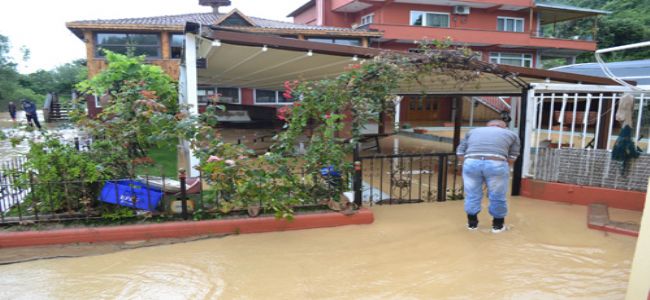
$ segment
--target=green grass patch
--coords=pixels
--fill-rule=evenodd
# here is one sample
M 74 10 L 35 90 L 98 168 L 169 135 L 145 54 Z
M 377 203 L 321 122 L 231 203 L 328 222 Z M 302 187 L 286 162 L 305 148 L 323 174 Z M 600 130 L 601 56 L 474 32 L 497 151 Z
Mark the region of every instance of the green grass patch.
M 164 174 L 165 177 L 172 178 L 176 178 L 178 175 L 178 167 L 177 146 L 173 144 L 170 145 L 151 149 L 148 155 L 154 162 L 154 165 L 141 166 L 135 172 L 140 175 L 161 176 Z

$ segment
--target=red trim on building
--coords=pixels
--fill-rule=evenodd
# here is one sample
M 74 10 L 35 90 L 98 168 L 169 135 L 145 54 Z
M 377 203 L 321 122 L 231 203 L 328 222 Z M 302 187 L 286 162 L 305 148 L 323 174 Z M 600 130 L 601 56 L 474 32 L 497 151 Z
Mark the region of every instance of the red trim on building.
M 638 211 L 643 211 L 646 195 L 646 193 L 635 191 L 629 191 L 587 186 L 582 186 L 560 183 L 546 182 L 529 179 L 522 179 L 522 196 L 543 200 L 568 203 L 582 205 L 588 205 L 594 203 L 600 203 L 605 204 L 609 207 L 623 209 Z
M 95 228 L 80 228 L 59 230 L 0 233 L 0 248 L 21 247 L 78 243 L 122 242 L 126 241 L 158 239 L 163 238 L 179 238 L 203 235 L 212 235 L 257 233 L 318 228 L 352 225 L 370 224 L 374 222 L 374 216 L 371 210 L 361 209 L 355 214 L 348 216 L 338 213 L 327 213 L 303 215 L 296 216 L 293 221 L 279 220 L 273 217 L 248 218 L 244 219 L 220 220 L 185 222 L 173 222 L 157 224 L 120 226 Z

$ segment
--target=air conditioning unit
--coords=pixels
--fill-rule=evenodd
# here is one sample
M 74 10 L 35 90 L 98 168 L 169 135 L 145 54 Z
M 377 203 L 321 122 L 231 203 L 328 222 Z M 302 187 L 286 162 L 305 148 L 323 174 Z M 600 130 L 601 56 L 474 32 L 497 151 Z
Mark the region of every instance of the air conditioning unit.
M 453 8 L 453 12 L 454 14 L 463 15 L 469 15 L 470 13 L 470 7 L 466 6 L 454 6 Z

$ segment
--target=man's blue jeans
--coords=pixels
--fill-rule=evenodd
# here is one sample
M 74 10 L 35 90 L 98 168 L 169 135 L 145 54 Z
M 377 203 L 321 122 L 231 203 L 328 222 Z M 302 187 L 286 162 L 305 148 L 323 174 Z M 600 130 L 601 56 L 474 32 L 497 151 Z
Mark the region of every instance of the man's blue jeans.
M 487 184 L 489 203 L 489 213 L 495 218 L 504 218 L 508 213 L 506 198 L 509 180 L 509 164 L 505 161 L 471 159 L 467 158 L 463 164 L 463 175 L 465 198 L 465 210 L 467 214 L 475 215 L 481 211 L 481 203 L 483 196 L 483 183 Z

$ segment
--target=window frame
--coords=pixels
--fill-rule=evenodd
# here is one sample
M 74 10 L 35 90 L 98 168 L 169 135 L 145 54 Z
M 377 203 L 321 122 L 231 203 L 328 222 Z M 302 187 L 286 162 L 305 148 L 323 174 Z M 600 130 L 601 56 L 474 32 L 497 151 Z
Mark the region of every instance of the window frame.
M 293 105 L 295 101 L 287 102 L 280 102 L 280 99 L 282 96 L 280 91 L 276 91 L 267 89 L 254 89 L 253 92 L 254 104 L 257 105 Z M 257 101 L 257 92 L 258 90 L 265 91 L 271 91 L 275 92 L 275 102 L 263 102 L 261 103 Z
M 98 51 L 102 46 L 106 46 L 106 44 L 100 45 L 98 36 L 102 34 L 121 34 L 126 35 L 127 41 L 130 35 L 149 35 L 157 37 L 157 45 L 139 45 L 135 47 L 151 47 L 156 46 L 157 54 L 156 56 L 152 56 L 146 55 L 146 59 L 162 59 L 162 38 L 161 33 L 141 32 L 131 32 L 109 31 L 99 31 L 93 33 L 93 58 L 100 59 L 105 59 L 105 55 L 103 55 Z M 108 44 L 108 46 L 115 46 L 126 47 L 126 45 L 118 44 Z
M 427 11 L 423 11 L 411 10 L 409 13 L 409 26 L 425 27 L 434 28 L 450 28 L 451 18 L 451 14 L 447 12 Z M 447 16 L 447 22 L 446 26 L 441 27 L 431 26 L 426 25 L 426 21 L 427 17 L 428 14 L 443 15 Z M 415 25 L 414 22 L 414 13 L 422 13 L 424 16 L 423 20 L 421 25 Z
M 515 59 L 514 55 L 516 55 L 520 56 L 521 60 L 521 64 L 518 66 L 522 67 L 533 68 L 534 64 L 533 55 L 529 53 L 506 52 L 490 52 L 489 55 L 489 62 L 491 63 L 502 64 L 501 61 L 504 57 L 503 53 L 504 54 L 506 55 L 505 59 Z M 530 62 L 530 66 L 526 66 L 526 61 Z M 496 62 L 493 62 L 493 58 L 496 59 Z
M 210 104 L 210 101 L 207 101 L 208 97 L 213 96 L 217 94 L 216 89 L 216 87 L 212 86 L 201 86 L 197 87 L 197 102 L 199 106 L 206 106 Z M 205 91 L 206 93 L 205 95 L 199 95 L 199 91 Z M 205 97 L 206 101 L 200 101 L 201 97 Z M 207 92 L 212 91 L 212 95 Z
M 526 31 L 525 24 L 525 18 L 515 17 L 501 16 L 497 16 L 497 19 L 496 30 L 500 32 L 507 32 L 522 33 Z M 514 31 L 506 30 L 507 26 L 507 20 L 512 20 L 515 22 L 514 25 Z M 504 20 L 504 30 L 499 30 L 499 19 Z M 521 21 L 521 31 L 516 31 L 517 27 L 517 21 Z
M 375 14 L 374 13 L 370 13 L 370 14 L 365 15 L 361 17 L 360 22 L 360 26 L 368 25 L 370 24 L 374 24 L 374 18 Z M 370 22 L 367 22 L 367 20 L 370 20 Z
M 218 94 L 220 95 L 219 89 L 237 89 L 238 94 L 237 101 L 238 102 L 224 102 L 222 103 L 237 104 L 241 104 L 242 102 L 242 94 L 241 87 L 216 87 L 215 90 L 216 94 Z
M 92 95 L 94 96 L 94 100 L 95 108 L 102 108 L 102 107 L 101 103 L 100 98 L 102 98 L 96 95 Z
M 184 45 L 184 40 L 185 38 L 183 33 L 180 33 L 170 32 L 168 37 L 169 43 L 169 59 L 182 59 L 182 51 L 181 52 L 181 57 L 175 58 L 173 56 L 173 47 L 174 49 L 173 42 L 173 36 L 176 35 L 181 36 L 183 39 L 183 41 L 180 47 L 181 49 L 182 50 Z
M 340 37 L 334 36 L 336 37 L 320 36 L 310 36 L 305 38 L 305 40 L 319 43 L 328 44 L 339 45 L 348 46 L 359 47 L 363 44 L 360 38 L 354 38 Z M 337 40 L 355 41 L 358 43 L 354 45 L 350 44 L 346 44 L 336 43 Z

